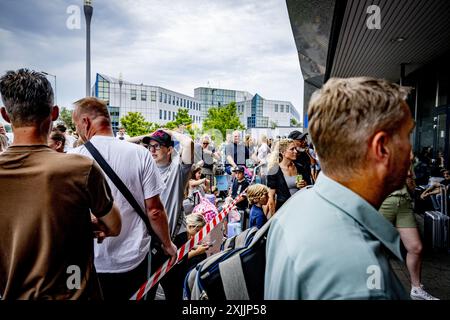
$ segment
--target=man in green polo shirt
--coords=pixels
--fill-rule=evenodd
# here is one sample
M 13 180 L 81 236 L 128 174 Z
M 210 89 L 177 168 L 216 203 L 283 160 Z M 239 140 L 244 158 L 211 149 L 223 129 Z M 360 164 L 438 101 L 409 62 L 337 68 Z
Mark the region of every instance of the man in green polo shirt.
M 411 146 L 409 138 L 414 126 L 410 110 L 405 101 L 409 89 L 385 81 L 371 78 L 352 78 L 348 79 L 330 79 L 321 90 L 312 96 L 308 111 L 309 131 L 323 169 L 314 187 L 297 193 L 276 213 L 268 236 L 265 283 L 265 299 L 409 299 L 408 295 L 390 267 L 387 256 L 391 254 L 402 260 L 399 233 L 378 211 L 383 201 L 390 193 L 404 185 L 410 163 Z

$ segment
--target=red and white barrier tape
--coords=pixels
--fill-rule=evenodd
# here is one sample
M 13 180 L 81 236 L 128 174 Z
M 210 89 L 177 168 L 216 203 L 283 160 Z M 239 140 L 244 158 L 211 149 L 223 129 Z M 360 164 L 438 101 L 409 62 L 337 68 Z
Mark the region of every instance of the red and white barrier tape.
M 176 264 L 197 244 L 205 237 L 222 221 L 232 208 L 242 196 L 244 194 L 245 190 L 240 194 L 226 207 L 212 220 L 206 225 L 191 239 L 178 249 L 177 254 L 177 258 L 174 264 L 170 264 L 170 258 L 148 279 L 130 299 L 131 300 L 141 300 L 148 291 L 161 280 L 162 277 Z

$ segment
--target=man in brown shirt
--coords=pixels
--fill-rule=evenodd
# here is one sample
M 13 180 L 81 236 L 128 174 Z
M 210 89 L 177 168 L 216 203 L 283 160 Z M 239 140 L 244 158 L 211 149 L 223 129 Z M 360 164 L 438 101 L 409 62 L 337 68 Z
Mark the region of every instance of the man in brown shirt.
M 93 262 L 93 234 L 101 241 L 104 237 L 118 235 L 122 226 L 118 210 L 113 203 L 111 192 L 99 167 L 93 160 L 82 156 L 57 153 L 46 146 L 53 122 L 58 118 L 58 107 L 53 105 L 53 91 L 45 75 L 35 72 L 22 69 L 17 71 L 10 71 L 0 78 L 0 91 L 4 105 L 1 109 L 2 117 L 12 125 L 15 136 L 14 142 L 0 157 L 0 249 L 0 295 L 2 299 L 101 299 L 101 292 Z

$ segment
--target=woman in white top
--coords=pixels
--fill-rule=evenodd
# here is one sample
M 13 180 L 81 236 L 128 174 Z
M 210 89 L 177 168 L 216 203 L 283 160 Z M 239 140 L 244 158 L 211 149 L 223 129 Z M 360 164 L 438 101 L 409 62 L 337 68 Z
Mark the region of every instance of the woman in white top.
M 267 164 L 267 158 L 271 151 L 267 143 L 268 141 L 267 136 L 263 134 L 260 138 L 260 145 L 257 152 L 257 157 L 260 165 L 261 164 Z

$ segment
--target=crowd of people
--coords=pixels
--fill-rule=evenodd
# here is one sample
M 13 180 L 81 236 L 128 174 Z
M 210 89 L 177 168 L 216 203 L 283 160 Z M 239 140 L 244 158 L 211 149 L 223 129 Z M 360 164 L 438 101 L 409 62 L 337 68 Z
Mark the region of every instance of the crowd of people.
M 1 234 L 0 249 L 0 295 L 2 299 L 88 299 L 127 300 L 168 258 L 172 264 L 177 258 L 177 250 L 203 228 L 210 218 L 198 213 L 187 212 L 187 203 L 194 207 L 207 195 L 218 209 L 240 196 L 234 208 L 240 214 L 224 221 L 222 233 L 227 237 L 252 227 L 260 228 L 273 218 L 268 238 L 264 297 L 268 299 L 401 299 L 409 297 L 390 268 L 384 250 L 401 259 L 400 240 L 407 250 L 406 262 L 411 278 L 411 297 L 415 299 L 437 299 L 425 291 L 420 279 L 422 245 L 413 213 L 415 169 L 428 176 L 422 164 L 428 158 L 423 154 L 414 162 L 408 137 L 414 126 L 406 101 L 407 89 L 381 80 L 366 78 L 332 79 L 312 98 L 309 110 L 309 133 L 294 130 L 286 137 L 249 136 L 234 130 L 223 142 L 206 134 L 195 140 L 181 130 L 161 129 L 143 136 L 130 138 L 122 127 L 115 136 L 106 103 L 91 96 L 74 103 L 73 119 L 76 133 L 62 125 L 52 126 L 59 115 L 59 108 L 53 105 L 53 91 L 45 76 L 37 72 L 22 69 L 8 72 L 0 78 L 0 90 L 4 105 L 1 109 L 2 117 L 13 125 L 14 142 L 5 139 L 4 128 L 0 125 L 0 181 L 10 191 L 0 193 Z M 184 278 L 190 269 L 207 257 L 211 242 L 204 241 L 192 249 L 160 282 L 167 300 L 178 301 L 182 299 Z M 381 286 L 367 287 L 367 269 L 376 265 L 381 271 Z M 92 145 L 125 186 L 117 185 L 91 150 Z M 437 160 L 443 175 L 438 184 L 449 185 L 450 177 L 441 160 Z M 423 191 L 422 198 L 438 195 L 436 184 L 431 184 Z M 80 280 L 69 287 L 68 272 L 75 266 Z M 146 300 L 155 300 L 157 286 L 147 294 Z M 231 235 L 227 224 L 241 225 Z M 131 194 L 138 206 L 133 205 L 123 188 Z M 220 177 L 225 177 L 225 186 L 218 182 Z

